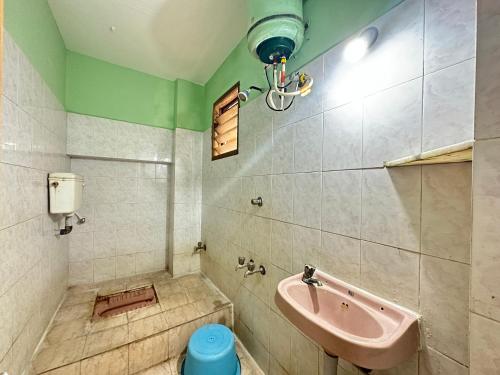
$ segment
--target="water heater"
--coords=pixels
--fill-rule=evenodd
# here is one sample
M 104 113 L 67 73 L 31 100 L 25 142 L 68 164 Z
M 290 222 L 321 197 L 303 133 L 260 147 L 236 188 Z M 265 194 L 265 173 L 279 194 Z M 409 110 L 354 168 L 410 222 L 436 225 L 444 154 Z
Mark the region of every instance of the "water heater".
M 303 42 L 304 38 L 305 24 L 303 18 L 303 7 L 302 0 L 249 0 L 248 3 L 250 18 L 250 23 L 247 35 L 248 47 L 250 52 L 257 58 L 266 64 L 271 64 L 276 62 L 283 58 L 288 59 L 291 55 L 299 50 Z

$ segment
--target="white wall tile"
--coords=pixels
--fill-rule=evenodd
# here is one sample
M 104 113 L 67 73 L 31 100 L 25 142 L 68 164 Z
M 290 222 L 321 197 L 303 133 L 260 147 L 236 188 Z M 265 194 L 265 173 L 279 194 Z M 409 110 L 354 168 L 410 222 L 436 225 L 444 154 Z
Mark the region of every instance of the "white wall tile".
M 472 167 L 471 163 L 462 163 L 446 165 L 424 166 L 422 172 L 422 253 L 462 262 L 470 263 L 472 219 L 471 204 Z
M 419 278 L 419 256 L 417 254 L 391 247 L 363 241 L 361 243 L 361 286 L 366 289 L 382 297 L 413 310 L 418 310 L 419 290 L 418 282 Z
M 309 227 L 319 229 L 321 228 L 321 214 L 322 178 L 321 173 L 299 173 L 295 175 L 293 198 L 293 223 Z
M 475 56 L 476 28 L 476 1 L 472 0 L 425 0 L 425 48 L 424 55 L 425 73 L 427 74 L 446 67 L 471 58 Z
M 473 127 L 474 122 L 475 58 L 426 76 L 424 80 L 424 108 L 422 149 L 425 151 L 473 139 Z
M 500 372 L 500 352 L 497 350 L 500 345 L 500 323 L 488 319 L 482 316 L 473 313 L 471 316 L 471 361 L 470 368 L 471 374 L 494 374 Z
M 473 209 L 472 272 L 471 307 L 472 311 L 482 314 L 493 319 L 500 320 L 500 276 L 498 269 L 500 262 L 498 255 L 498 244 L 500 240 L 500 234 L 498 230 L 500 223 L 500 191 L 498 184 L 500 177 L 500 155 L 498 151 L 500 147 L 500 140 L 494 139 L 486 141 L 480 141 L 476 143 L 474 153 Z
M 478 0 L 477 51 L 477 78 L 476 101 L 476 121 L 475 126 L 476 138 L 481 139 L 496 137 L 500 137 L 500 110 L 498 103 L 500 96 L 500 83 L 498 79 L 492 79 L 500 75 L 500 66 L 496 63 L 500 58 L 500 42 L 497 36 L 500 29 L 500 4 L 493 0 Z
M 423 316 L 424 321 L 423 325 L 426 343 L 437 350 L 462 364 L 467 365 L 469 360 L 468 344 L 469 308 L 468 310 L 470 266 L 459 263 L 427 256 L 422 256 L 421 262 L 420 291 L 420 312 Z
M 361 238 L 375 242 L 415 251 L 420 251 L 420 215 L 421 193 L 421 167 L 408 167 L 399 169 L 367 170 L 363 171 L 362 196 L 362 213 Z
M 294 149 L 294 172 L 304 172 L 321 171 L 322 167 L 322 149 L 323 127 L 323 115 L 321 114 L 316 116 L 303 120 L 294 125 L 295 134 L 293 151 Z
M 365 99 L 364 103 L 363 126 L 363 168 L 382 167 L 384 162 L 420 152 L 421 148 L 422 120 L 422 79 L 417 79 L 401 85 L 381 92 Z
M 322 215 L 321 226 L 322 230 L 338 234 L 350 236 L 356 238 L 360 238 L 361 212 L 361 171 L 350 170 L 344 171 L 336 171 L 323 173 L 323 186 L 321 214 Z
M 336 170 L 360 168 L 362 163 L 362 131 L 363 111 L 362 102 L 358 101 L 326 112 L 324 114 L 323 158 L 323 170 Z

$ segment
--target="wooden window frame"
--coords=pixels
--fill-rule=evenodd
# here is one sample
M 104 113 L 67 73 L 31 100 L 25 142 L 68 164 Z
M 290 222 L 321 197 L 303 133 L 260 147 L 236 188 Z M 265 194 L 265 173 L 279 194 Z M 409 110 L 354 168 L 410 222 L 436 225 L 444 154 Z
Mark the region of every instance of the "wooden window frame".
M 238 93 L 240 89 L 240 83 L 239 81 L 230 88 L 214 102 L 212 109 L 212 126 L 211 145 L 211 149 L 212 161 L 219 160 L 228 157 L 233 156 L 238 154 L 239 150 L 239 113 L 240 105 L 239 98 L 237 105 L 238 109 L 236 129 L 237 138 L 236 141 L 236 149 L 232 151 L 227 152 L 221 155 L 214 155 L 213 142 L 214 144 L 215 130 L 216 124 L 214 120 L 214 115 L 216 106 L 224 100 L 227 95 L 236 89 Z

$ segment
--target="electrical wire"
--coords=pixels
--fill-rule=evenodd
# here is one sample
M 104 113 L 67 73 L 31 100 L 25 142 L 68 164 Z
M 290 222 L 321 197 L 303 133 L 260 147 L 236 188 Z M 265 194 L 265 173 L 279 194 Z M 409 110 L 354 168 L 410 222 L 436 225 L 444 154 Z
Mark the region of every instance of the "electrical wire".
M 265 68 L 264 69 L 269 89 L 268 90 L 265 101 L 269 109 L 276 112 L 282 112 L 287 110 L 293 105 L 295 97 L 292 97 L 292 98 L 289 104 L 284 108 L 280 110 L 274 108 L 269 104 L 268 100 L 272 90 L 272 87 L 269 79 L 268 72 L 268 67 L 271 65 L 267 65 L 263 67 Z M 290 81 L 285 87 L 281 88 L 285 89 L 294 81 Z

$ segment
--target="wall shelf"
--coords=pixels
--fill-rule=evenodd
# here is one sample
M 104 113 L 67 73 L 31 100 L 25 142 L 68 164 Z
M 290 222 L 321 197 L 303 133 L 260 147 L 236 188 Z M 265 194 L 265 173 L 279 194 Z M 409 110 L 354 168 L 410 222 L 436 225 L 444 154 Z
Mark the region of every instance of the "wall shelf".
M 435 149 L 418 154 L 412 155 L 390 161 L 383 162 L 386 168 L 394 167 L 439 164 L 467 162 L 472 161 L 472 152 L 474 141 L 471 140 Z

